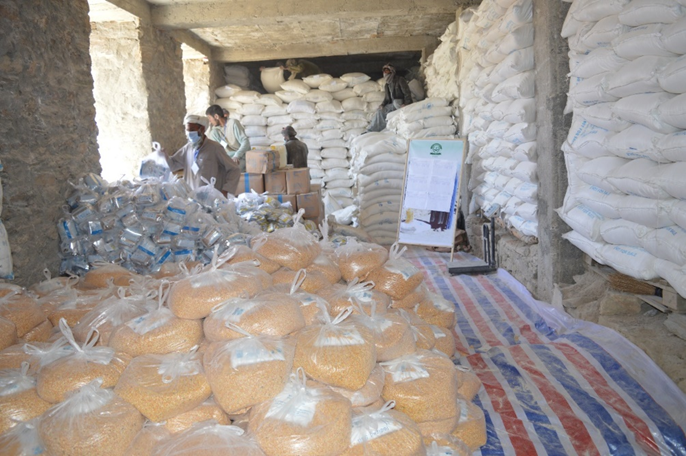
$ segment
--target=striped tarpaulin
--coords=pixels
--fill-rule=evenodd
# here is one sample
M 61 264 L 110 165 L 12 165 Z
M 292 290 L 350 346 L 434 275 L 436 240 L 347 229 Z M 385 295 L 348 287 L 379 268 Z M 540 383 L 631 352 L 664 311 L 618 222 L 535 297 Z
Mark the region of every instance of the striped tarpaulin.
M 432 252 L 416 247 L 407 252 L 405 257 L 424 272 L 428 287 L 456 304 L 458 321 L 455 331 L 457 348 L 463 354 L 460 363 L 473 369 L 485 386 L 474 401 L 485 411 L 488 440 L 480 452 L 484 455 L 686 455 L 686 396 L 643 352 L 620 335 L 608 328 L 574 319 L 550 306 L 533 299 L 526 289 L 502 269 L 495 274 L 449 276 L 446 266 L 449 255 Z

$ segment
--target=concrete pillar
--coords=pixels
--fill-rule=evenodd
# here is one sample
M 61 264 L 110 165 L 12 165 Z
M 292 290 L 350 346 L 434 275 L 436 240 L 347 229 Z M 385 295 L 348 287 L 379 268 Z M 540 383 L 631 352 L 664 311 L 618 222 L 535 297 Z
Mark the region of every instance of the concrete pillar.
M 186 140 L 182 123 L 186 112 L 186 104 L 181 44 L 171 36 L 169 32 L 159 30 L 146 23 L 140 23 L 140 42 L 143 73 L 147 88 L 148 112 L 151 137 L 156 141 L 160 141 L 167 150 L 171 152 L 175 151 L 185 144 Z
M 582 252 L 560 237 L 570 229 L 554 211 L 562 205 L 568 182 L 564 158 L 561 147 L 567 135 L 571 122 L 571 115 L 563 115 L 568 87 L 567 74 L 569 70 L 568 47 L 567 41 L 559 35 L 570 4 L 565 2 L 545 0 L 533 0 L 535 36 L 534 46 L 536 67 L 537 138 L 539 187 L 538 194 L 539 243 L 538 282 L 537 297 L 550 302 L 552 298 L 553 283 L 572 282 L 572 276 L 583 271 Z
M 57 1 L 51 0 L 0 0 L 0 29 L 3 33 L 0 49 L 0 157 L 5 169 L 1 175 L 4 194 L 2 220 L 6 227 L 13 255 L 15 279 L 18 284 L 26 286 L 43 279 L 42 270 L 47 266 L 55 276 L 59 267 L 57 221 L 61 215 L 61 207 L 70 188 L 68 181 L 75 181 L 86 173 L 100 173 L 99 157 L 97 151 L 95 114 L 89 45 L 90 26 L 88 0 Z
M 138 19 L 129 21 L 92 23 L 91 42 L 90 46 L 94 84 L 96 119 L 99 128 L 98 137 L 102 175 L 107 181 L 116 181 L 124 175 L 133 176 L 137 174 L 140 159 L 149 153 L 152 138 L 150 132 L 150 122 L 148 114 L 148 90 L 144 76 L 141 57 Z

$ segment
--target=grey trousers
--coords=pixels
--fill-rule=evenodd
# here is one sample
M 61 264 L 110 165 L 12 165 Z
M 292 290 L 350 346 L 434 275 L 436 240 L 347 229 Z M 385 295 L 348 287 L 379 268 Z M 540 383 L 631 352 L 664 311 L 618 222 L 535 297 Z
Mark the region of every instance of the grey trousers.
M 374 115 L 372 119 L 370 124 L 367 129 L 367 132 L 380 132 L 386 128 L 386 120 L 387 114 L 398 109 L 402 106 L 402 100 L 393 100 L 393 102 L 377 110 Z

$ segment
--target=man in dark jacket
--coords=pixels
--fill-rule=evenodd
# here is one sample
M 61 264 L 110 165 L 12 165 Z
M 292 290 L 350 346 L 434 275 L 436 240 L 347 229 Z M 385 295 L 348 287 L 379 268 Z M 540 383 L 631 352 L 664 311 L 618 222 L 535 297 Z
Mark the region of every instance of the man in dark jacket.
M 385 97 L 381 105 L 375 114 L 366 132 L 381 131 L 386 128 L 386 118 L 388 113 L 394 111 L 412 103 L 412 98 L 411 91 L 405 78 L 401 76 L 397 75 L 395 67 L 390 64 L 386 64 L 382 69 L 385 81 Z
M 308 147 L 305 143 L 296 138 L 296 132 L 292 126 L 287 126 L 282 131 L 282 135 L 283 135 L 287 152 L 287 164 L 292 164 L 294 168 L 304 168 L 308 167 L 307 161 Z

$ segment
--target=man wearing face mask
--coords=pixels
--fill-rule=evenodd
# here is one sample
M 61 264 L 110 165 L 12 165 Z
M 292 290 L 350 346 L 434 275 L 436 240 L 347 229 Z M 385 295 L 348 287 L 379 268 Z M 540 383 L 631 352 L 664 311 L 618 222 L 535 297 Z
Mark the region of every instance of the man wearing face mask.
M 223 147 L 218 143 L 210 139 L 205 135 L 206 121 L 205 117 L 194 115 L 188 115 L 183 119 L 188 143 L 167 159 L 169 166 L 172 171 L 184 170 L 184 179 L 191 189 L 195 190 L 215 178 L 215 188 L 222 192 L 225 196 L 229 193 L 235 196 L 241 172 L 238 166 L 226 153 Z
M 207 135 L 210 139 L 219 143 L 225 148 L 226 152 L 241 170 L 245 173 L 245 154 L 251 147 L 249 139 L 243 127 L 239 121 L 228 118 L 225 114 L 223 109 L 218 105 L 212 105 L 206 111 L 206 115 L 211 126 L 207 133 Z
M 377 132 L 386 129 L 386 120 L 387 114 L 412 103 L 412 95 L 408 83 L 404 77 L 397 75 L 395 66 L 387 63 L 382 70 L 385 81 L 385 97 L 381 105 L 376 112 L 366 132 Z

